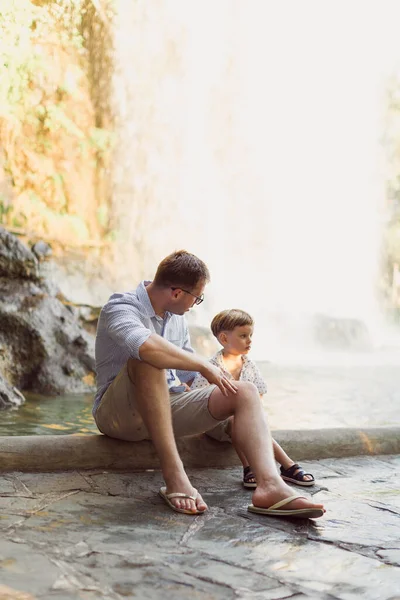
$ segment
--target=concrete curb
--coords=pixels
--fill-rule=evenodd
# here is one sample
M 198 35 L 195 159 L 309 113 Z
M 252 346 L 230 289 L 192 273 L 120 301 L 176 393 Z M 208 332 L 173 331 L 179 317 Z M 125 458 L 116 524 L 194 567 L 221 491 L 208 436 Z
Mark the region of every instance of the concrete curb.
M 10 436 L 0 437 L 0 472 L 20 471 L 29 472 L 40 472 L 95 469 L 114 470 L 141 470 L 159 468 L 159 462 L 152 443 L 148 441 L 133 443 L 115 440 L 102 435 L 85 435 L 25 436 Z M 372 429 L 334 429 L 274 431 L 273 436 L 295 461 L 312 460 L 334 457 L 338 458 L 362 455 L 400 454 L 400 427 L 388 427 Z M 220 443 L 204 435 L 178 439 L 177 443 L 180 454 L 186 467 L 216 467 L 220 468 L 236 466 L 240 463 L 230 443 Z

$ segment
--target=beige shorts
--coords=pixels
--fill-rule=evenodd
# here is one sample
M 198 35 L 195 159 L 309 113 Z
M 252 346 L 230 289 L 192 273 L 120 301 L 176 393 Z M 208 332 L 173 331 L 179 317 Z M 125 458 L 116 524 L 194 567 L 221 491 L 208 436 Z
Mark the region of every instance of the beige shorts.
M 104 434 L 110 437 L 128 441 L 139 441 L 151 438 L 138 410 L 135 398 L 135 386 L 130 379 L 125 365 L 111 384 L 103 396 L 94 416 L 97 427 Z M 170 393 L 170 399 L 172 420 L 175 437 L 180 437 L 198 434 L 206 432 L 209 436 L 220 441 L 230 441 L 230 437 L 226 432 L 228 421 L 219 421 L 213 418 L 208 408 L 208 402 L 211 394 L 217 386 L 211 385 L 205 388 L 179 393 Z

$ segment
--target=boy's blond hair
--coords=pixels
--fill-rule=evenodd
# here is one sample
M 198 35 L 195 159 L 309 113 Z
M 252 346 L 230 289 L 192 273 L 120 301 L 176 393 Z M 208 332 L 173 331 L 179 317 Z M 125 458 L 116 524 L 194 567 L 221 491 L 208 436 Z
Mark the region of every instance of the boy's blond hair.
M 215 316 L 211 323 L 211 329 L 214 336 L 218 339 L 219 334 L 224 331 L 233 331 L 235 327 L 249 325 L 254 326 L 254 319 L 245 311 L 238 309 L 223 310 Z

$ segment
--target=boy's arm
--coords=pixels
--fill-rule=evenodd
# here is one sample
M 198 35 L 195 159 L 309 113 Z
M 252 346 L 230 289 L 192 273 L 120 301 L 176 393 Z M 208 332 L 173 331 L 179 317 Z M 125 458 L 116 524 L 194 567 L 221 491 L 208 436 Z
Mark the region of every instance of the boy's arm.
M 255 384 L 259 393 L 261 398 L 265 394 L 267 393 L 267 385 L 260 371 L 257 366 L 253 361 L 249 359 L 247 368 L 246 377 L 247 380 Z
M 199 373 L 198 372 L 193 381 L 189 383 L 191 391 L 192 390 L 201 389 L 208 386 L 210 384 L 209 383 L 205 377 Z

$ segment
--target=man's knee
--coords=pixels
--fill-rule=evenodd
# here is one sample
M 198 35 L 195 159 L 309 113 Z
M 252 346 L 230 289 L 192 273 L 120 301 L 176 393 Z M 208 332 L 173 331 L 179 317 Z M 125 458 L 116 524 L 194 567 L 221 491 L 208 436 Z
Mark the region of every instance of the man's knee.
M 249 407 L 260 404 L 260 396 L 257 387 L 253 383 L 245 381 L 236 382 L 238 390 L 234 400 L 235 405 L 240 404 L 241 406 L 245 405 Z
M 245 381 L 238 381 L 240 382 L 235 382 L 237 385 L 238 390 L 237 395 L 241 397 L 244 397 L 252 399 L 254 398 L 259 399 L 259 393 L 257 388 L 255 384 L 251 382 Z

